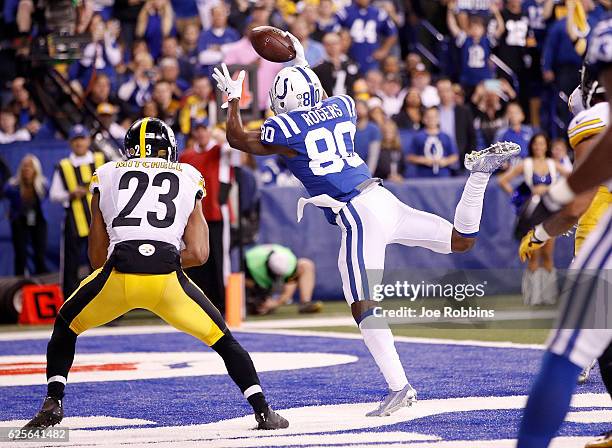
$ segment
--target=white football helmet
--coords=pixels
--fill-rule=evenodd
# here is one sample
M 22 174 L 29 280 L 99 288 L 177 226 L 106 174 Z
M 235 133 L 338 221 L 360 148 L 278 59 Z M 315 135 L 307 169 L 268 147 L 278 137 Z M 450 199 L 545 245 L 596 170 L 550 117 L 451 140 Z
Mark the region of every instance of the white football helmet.
M 319 106 L 322 101 L 324 91 L 320 81 L 316 74 L 310 68 L 303 66 L 294 66 L 284 68 L 278 73 L 274 80 L 270 93 L 271 110 L 277 115 L 295 110 L 304 110 L 313 108 Z

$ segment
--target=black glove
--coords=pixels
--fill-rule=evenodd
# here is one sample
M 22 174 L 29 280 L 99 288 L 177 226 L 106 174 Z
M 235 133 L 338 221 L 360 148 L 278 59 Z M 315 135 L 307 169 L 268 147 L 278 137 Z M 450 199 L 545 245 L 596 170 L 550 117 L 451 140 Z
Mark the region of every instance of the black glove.
M 530 198 L 523 207 L 519 215 L 515 228 L 515 238 L 518 240 L 522 239 L 525 234 L 537 225 L 541 223 L 557 212 L 564 206 L 553 200 L 547 192 L 544 196 L 535 195 Z

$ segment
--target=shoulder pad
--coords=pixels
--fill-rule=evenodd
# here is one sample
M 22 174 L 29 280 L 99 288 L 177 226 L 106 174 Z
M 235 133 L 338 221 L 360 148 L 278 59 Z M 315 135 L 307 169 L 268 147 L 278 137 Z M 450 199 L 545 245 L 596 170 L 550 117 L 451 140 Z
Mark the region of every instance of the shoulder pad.
M 568 128 L 568 137 L 572 148 L 588 138 L 600 133 L 607 127 L 609 119 L 608 107 L 609 107 L 607 102 L 603 102 L 581 112 L 573 118 Z
M 301 131 L 294 119 L 287 114 L 282 114 L 270 117 L 266 119 L 261 128 L 261 141 L 265 144 L 273 144 L 287 146 L 290 138 L 295 135 L 301 133 Z
M 354 99 L 347 95 L 338 95 L 330 98 L 331 99 L 337 99 L 341 101 L 343 103 L 347 110 L 351 118 L 356 117 L 355 104 Z

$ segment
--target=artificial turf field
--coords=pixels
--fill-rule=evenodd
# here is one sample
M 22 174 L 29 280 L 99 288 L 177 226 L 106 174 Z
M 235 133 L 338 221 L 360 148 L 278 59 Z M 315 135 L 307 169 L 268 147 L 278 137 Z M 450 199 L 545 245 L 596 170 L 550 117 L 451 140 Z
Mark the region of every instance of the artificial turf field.
M 447 322 L 393 326 L 397 348 L 411 383 L 420 393 L 417 404 L 384 418 L 367 418 L 363 416 L 385 392 L 385 384 L 351 321 L 349 310 L 344 302 L 326 302 L 323 313 L 312 316 L 297 314 L 296 305 L 285 306 L 270 316 L 249 318 L 240 329 L 233 330 L 237 338 L 252 355 L 270 403 L 291 421 L 288 430 L 261 433 L 252 429 L 256 423 L 244 399 L 225 373 L 221 360 L 194 338 L 175 331 L 145 311 L 133 311 L 113 326 L 89 331 L 79 338 L 74 368 L 70 375 L 65 398 L 66 417 L 62 425 L 71 428 L 71 441 L 58 446 L 227 447 L 295 446 L 372 447 L 393 446 L 440 447 L 512 447 L 524 402 L 542 353 L 541 346 L 546 337 L 545 320 L 526 321 L 519 319 L 451 325 Z M 0 426 L 19 426 L 37 410 L 44 394 L 44 356 L 50 328 L 5 326 L 0 337 Z M 608 429 L 612 416 L 612 404 L 595 370 L 590 381 L 576 390 L 572 410 L 554 446 L 579 447 L 596 434 Z M 521 309 L 520 297 L 496 297 L 497 307 L 509 316 Z

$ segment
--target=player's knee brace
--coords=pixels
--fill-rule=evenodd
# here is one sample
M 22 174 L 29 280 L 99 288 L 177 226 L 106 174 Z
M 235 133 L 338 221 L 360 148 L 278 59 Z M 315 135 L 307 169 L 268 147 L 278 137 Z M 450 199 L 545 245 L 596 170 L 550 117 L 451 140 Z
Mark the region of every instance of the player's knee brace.
M 211 348 L 217 352 L 223 360 L 230 376 L 238 386 L 243 393 L 249 388 L 254 385 L 259 385 L 259 379 L 249 354 L 238 342 L 228 330 Z

